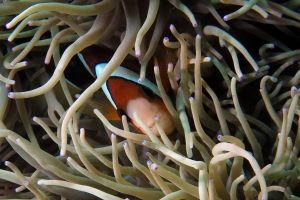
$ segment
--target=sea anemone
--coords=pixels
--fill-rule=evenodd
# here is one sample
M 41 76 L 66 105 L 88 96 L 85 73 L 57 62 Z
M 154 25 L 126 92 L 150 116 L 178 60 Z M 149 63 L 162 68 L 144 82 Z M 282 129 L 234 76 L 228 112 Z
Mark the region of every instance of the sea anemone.
M 260 199 L 299 199 L 299 180 L 300 164 L 298 160 L 300 145 L 299 106 L 299 53 L 300 1 L 251 0 L 247 1 L 237 0 L 208 1 L 152 0 L 147 1 L 125 0 L 82 0 L 49 2 L 45 1 L 14 1 L 4 0 L 0 5 L 0 155 L 2 163 L 0 171 L 0 199 L 162 199 L 166 200 L 177 199 Z M 152 72 L 161 97 L 175 125 L 175 130 L 170 134 L 166 134 L 159 117 L 155 117 L 158 136 L 134 112 L 132 116 L 146 134 L 141 134 L 130 125 L 124 115 L 117 121 L 109 121 L 97 107 L 94 97 L 101 93 L 101 87 L 125 59 L 139 64 L 140 83 Z M 77 57 L 78 53 L 93 46 L 114 52 L 101 75 L 95 79 L 89 75 Z M 168 62 L 164 77 L 156 61 L 156 56 Z M 176 53 L 176 59 L 171 61 L 164 49 L 169 49 Z M 167 80 L 171 86 L 170 91 L 165 91 L 164 84 Z

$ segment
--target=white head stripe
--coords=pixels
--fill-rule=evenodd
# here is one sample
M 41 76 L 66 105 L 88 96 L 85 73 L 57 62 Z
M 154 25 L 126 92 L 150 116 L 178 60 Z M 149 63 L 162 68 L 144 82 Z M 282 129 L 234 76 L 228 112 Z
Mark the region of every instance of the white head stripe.
M 122 66 L 120 66 L 110 75 L 116 77 L 120 77 L 131 81 L 144 86 L 152 90 L 157 96 L 161 97 L 157 86 L 153 83 L 150 80 L 146 79 L 141 83 L 138 81 L 140 76 L 136 73 Z M 108 63 L 101 63 L 96 65 L 95 70 L 97 77 L 101 76 L 101 74 L 107 64 Z M 117 108 L 111 96 L 107 87 L 107 83 L 103 84 L 102 88 L 104 92 L 115 108 Z

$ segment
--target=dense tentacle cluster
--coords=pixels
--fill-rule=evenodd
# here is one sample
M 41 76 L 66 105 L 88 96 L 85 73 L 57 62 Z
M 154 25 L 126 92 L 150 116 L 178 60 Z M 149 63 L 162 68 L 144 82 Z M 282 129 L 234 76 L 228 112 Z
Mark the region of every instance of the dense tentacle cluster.
M 42 1 L 3 1 L 0 5 L 0 158 L 2 163 L 0 171 L 0 199 L 162 199 L 166 200 L 175 199 L 300 199 L 299 184 L 300 163 L 299 88 L 300 79 L 299 62 L 300 4 L 298 0 L 281 1 L 265 0 L 210 0 L 191 1 L 167 0 L 138 1 L 134 0 L 107 0 L 99 1 L 78 0 L 70 1 L 58 0 L 54 2 Z M 125 116 L 118 122 L 107 120 L 92 102 L 92 97 L 102 92 L 100 88 L 125 59 L 140 63 L 140 83 L 145 80 L 149 68 L 153 69 L 160 95 L 174 122 L 176 129 L 172 134 L 166 136 L 159 117 L 154 118 L 160 136 L 155 135 L 136 113 L 132 114 L 135 120 L 147 135 L 139 134 L 129 125 Z M 94 80 L 87 76 L 74 76 L 86 70 L 76 59 L 77 53 L 93 45 L 115 52 L 100 76 Z M 169 63 L 166 67 L 168 77 L 163 77 L 155 57 L 162 52 L 166 54 L 160 56 Z M 168 51 L 160 49 L 169 49 L 177 53 L 176 62 L 169 60 Z M 165 91 L 164 84 L 167 80 L 171 84 L 171 91 Z M 87 114 L 87 109 L 94 105 L 94 113 Z M 76 83 L 89 83 L 89 86 L 81 87 Z

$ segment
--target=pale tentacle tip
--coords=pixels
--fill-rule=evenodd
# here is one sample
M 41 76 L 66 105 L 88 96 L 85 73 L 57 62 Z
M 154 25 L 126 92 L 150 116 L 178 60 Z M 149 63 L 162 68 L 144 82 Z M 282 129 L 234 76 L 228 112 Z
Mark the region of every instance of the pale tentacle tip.
M 156 64 L 154 67 L 155 68 L 159 68 Z
M 9 23 L 5 25 L 6 29 L 10 29 L 11 27 L 10 28 L 10 23 Z
M 116 135 L 117 134 L 113 133 L 112 132 L 111 137 L 116 137 Z
M 127 146 L 127 142 L 124 142 L 123 145 L 125 148 Z
M 6 166 L 10 163 L 7 161 L 5 161 L 4 164 Z
M 20 138 L 16 138 L 16 142 L 20 142 Z
M 202 37 L 202 35 L 201 34 L 197 34 L 197 37 Z
M 258 90 L 263 91 L 264 91 L 264 88 L 261 88 Z
M 140 57 L 140 53 L 138 52 L 137 51 L 135 55 L 137 56 L 135 57 Z
M 44 63 L 45 65 L 49 65 L 49 61 L 47 60 L 45 60 Z
M 174 28 L 174 25 L 172 24 L 170 24 L 170 29 Z
M 164 37 L 164 41 L 169 41 L 169 38 L 168 37 Z
M 152 165 L 152 169 L 155 170 L 159 169 L 158 168 L 157 164 L 153 163 Z
M 71 159 L 71 157 L 67 157 L 67 161 L 70 161 Z
M 42 185 L 42 181 L 40 179 L 37 183 L 38 185 Z
M 12 63 L 10 63 L 10 67 L 14 67 L 14 64 Z
M 190 97 L 189 100 L 193 101 L 195 99 L 192 97 Z
M 129 198 L 125 198 L 124 200 L 129 200 Z
M 30 182 L 26 181 L 25 180 L 24 185 L 28 185 L 29 183 Z
M 224 21 L 228 21 L 228 15 L 225 15 L 223 18 Z
M 60 152 L 60 156 L 63 157 L 65 156 L 65 153 L 64 152 Z

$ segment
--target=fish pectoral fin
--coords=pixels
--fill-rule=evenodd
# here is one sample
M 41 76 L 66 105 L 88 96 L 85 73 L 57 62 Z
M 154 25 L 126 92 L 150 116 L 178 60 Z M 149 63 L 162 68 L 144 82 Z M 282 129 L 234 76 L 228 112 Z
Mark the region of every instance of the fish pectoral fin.
M 105 117 L 108 120 L 120 120 L 120 118 L 116 110 L 109 100 L 107 98 L 103 91 L 97 91 L 91 98 L 86 101 L 84 110 L 83 111 L 84 114 L 92 116 L 96 116 L 94 113 L 94 109 L 98 109 Z

